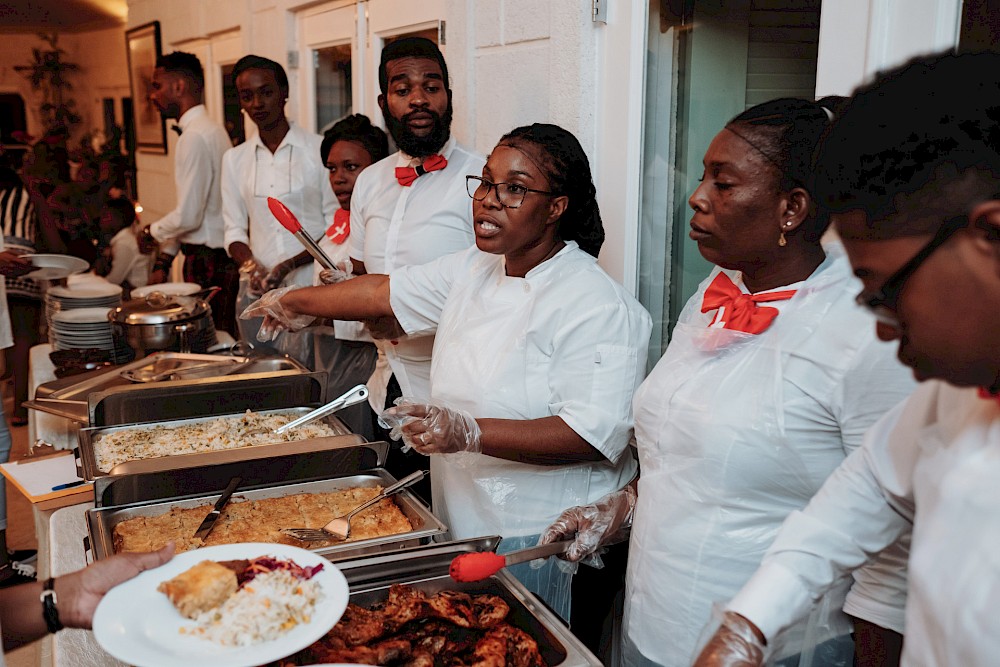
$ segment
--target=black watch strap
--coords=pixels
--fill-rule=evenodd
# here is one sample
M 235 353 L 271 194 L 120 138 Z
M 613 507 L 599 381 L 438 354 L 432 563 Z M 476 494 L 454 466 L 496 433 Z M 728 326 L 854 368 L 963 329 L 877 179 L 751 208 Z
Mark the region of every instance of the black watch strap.
M 40 599 L 42 606 L 42 613 L 49 633 L 56 633 L 64 627 L 60 621 L 57 606 L 57 596 L 54 590 L 54 578 L 49 578 L 44 584 Z

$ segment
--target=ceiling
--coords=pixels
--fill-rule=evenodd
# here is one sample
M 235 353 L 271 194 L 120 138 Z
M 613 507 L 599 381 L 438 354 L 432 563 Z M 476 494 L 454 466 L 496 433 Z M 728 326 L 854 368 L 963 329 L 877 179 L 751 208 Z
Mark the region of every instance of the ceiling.
M 0 0 L 0 32 L 35 32 L 56 30 L 66 32 L 98 29 L 124 24 L 127 16 L 127 0 Z

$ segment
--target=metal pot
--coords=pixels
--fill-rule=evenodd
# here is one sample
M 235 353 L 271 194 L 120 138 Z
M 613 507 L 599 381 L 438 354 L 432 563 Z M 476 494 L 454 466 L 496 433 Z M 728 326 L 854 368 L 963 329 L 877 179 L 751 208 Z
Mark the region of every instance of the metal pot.
M 117 342 L 123 342 L 133 349 L 140 358 L 151 352 L 165 350 L 185 353 L 194 352 L 205 352 L 215 341 L 215 330 L 208 301 L 192 296 L 176 296 L 153 292 L 145 297 L 131 300 L 116 308 L 109 313 L 113 333 Z

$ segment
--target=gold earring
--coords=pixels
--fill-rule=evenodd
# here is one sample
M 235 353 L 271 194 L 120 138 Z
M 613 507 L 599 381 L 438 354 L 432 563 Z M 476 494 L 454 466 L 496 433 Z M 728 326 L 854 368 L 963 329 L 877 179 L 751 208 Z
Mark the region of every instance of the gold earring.
M 784 247 L 787 245 L 787 241 L 783 230 L 780 234 L 778 242 L 779 247 Z

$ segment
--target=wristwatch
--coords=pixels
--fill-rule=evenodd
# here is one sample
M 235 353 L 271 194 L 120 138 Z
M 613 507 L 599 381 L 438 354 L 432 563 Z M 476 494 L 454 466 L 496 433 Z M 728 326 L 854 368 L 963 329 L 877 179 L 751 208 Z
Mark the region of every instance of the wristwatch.
M 40 600 L 42 604 L 42 614 L 49 633 L 56 633 L 64 627 L 59 618 L 57 607 L 57 596 L 54 590 L 54 578 L 49 578 L 44 584 L 42 593 L 40 595 Z

